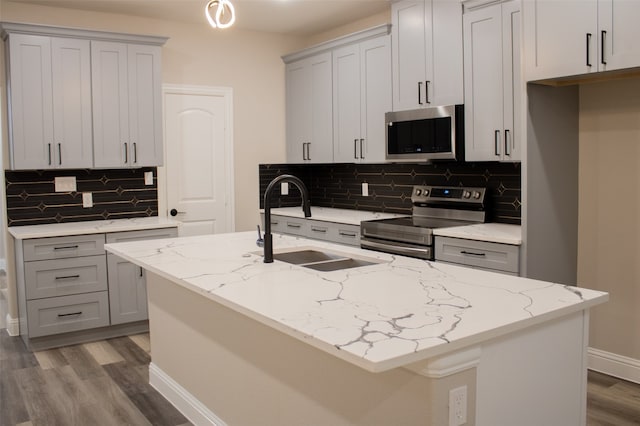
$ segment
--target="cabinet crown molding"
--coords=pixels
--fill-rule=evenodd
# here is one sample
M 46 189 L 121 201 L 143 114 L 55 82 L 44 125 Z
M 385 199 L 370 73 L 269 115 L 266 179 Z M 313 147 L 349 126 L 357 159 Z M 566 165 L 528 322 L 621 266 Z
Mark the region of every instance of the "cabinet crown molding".
M 475 9 L 479 9 L 497 4 L 503 3 L 514 0 L 462 0 L 463 7 L 464 13 Z
M 282 58 L 285 64 L 309 57 L 324 52 L 329 51 L 337 47 L 340 47 L 384 35 L 390 34 L 391 24 L 383 24 L 371 28 L 360 31 L 315 45 L 289 54 L 283 55 Z
M 0 22 L 1 33 L 0 34 L 4 41 L 11 34 L 26 34 L 47 36 L 80 38 L 92 40 L 109 41 L 141 44 L 163 46 L 169 38 L 163 36 L 141 35 L 90 30 L 77 28 L 60 27 L 35 24 L 8 22 Z

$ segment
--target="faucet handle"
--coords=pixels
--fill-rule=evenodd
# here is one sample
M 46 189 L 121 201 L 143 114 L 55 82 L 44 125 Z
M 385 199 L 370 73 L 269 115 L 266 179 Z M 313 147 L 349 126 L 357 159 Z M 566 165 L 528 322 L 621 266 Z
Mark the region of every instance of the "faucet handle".
M 260 247 L 264 247 L 264 240 L 262 237 L 261 232 L 260 225 L 257 225 L 257 228 L 258 238 L 256 242 L 257 246 Z

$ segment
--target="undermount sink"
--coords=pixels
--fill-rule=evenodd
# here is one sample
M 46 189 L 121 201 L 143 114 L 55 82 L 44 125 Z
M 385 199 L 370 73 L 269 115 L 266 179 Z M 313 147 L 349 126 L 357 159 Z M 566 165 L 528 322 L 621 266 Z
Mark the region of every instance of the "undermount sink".
M 335 271 L 345 269 L 372 265 L 384 262 L 374 258 L 368 258 L 342 253 L 330 251 L 321 251 L 313 248 L 305 247 L 306 248 L 289 249 L 285 249 L 275 252 L 273 256 L 274 260 L 305 267 L 318 271 L 325 272 Z M 256 254 L 262 254 L 262 252 L 256 252 Z

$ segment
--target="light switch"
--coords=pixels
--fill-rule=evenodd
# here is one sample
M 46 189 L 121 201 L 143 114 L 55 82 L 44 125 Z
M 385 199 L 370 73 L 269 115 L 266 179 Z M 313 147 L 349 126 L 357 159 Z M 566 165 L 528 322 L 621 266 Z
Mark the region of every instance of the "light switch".
M 288 195 L 289 193 L 289 186 L 288 182 L 281 182 L 281 195 Z
M 54 180 L 55 188 L 55 192 L 74 192 L 77 190 L 76 181 L 76 176 L 71 176 L 69 177 L 55 177 Z
M 362 185 L 362 196 L 367 196 L 369 195 L 369 191 L 368 184 L 367 182 L 363 182 Z
M 145 185 L 153 185 L 153 181 L 154 177 L 153 175 L 153 171 L 148 171 L 144 173 L 144 181 Z
M 83 206 L 84 208 L 88 208 L 93 207 L 93 203 L 92 194 L 91 192 L 83 192 L 82 195 L 83 202 Z

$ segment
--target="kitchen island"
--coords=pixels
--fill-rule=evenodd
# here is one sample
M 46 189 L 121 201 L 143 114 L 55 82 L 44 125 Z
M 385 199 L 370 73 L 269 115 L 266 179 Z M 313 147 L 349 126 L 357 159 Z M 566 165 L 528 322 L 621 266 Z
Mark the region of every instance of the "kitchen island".
M 275 253 L 309 248 L 371 263 L 365 266 L 327 272 L 279 261 L 264 265 L 254 232 L 248 232 L 106 245 L 107 250 L 147 269 L 152 357 L 149 381 L 196 424 L 262 425 L 423 424 L 534 425 L 585 425 L 586 413 L 586 355 L 589 308 L 608 300 L 605 293 L 397 256 L 300 238 L 274 235 Z M 466 421 L 450 418 L 449 394 L 454 388 L 465 394 Z

